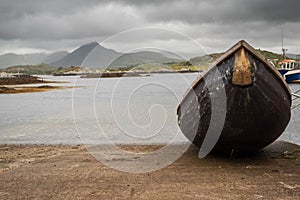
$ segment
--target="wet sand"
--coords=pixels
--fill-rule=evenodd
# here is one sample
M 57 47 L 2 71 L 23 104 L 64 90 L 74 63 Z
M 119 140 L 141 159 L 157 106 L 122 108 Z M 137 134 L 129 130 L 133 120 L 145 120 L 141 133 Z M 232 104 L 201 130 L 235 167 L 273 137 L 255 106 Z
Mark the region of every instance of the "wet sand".
M 83 146 L 57 146 L 35 145 L 0 145 L 0 199 L 29 199 L 33 198 L 42 199 L 299 199 L 300 193 L 300 146 L 283 142 L 276 142 L 261 152 L 250 157 L 232 158 L 211 155 L 202 160 L 197 157 L 198 149 L 192 145 L 177 161 L 166 167 L 153 172 L 137 174 L 122 172 L 109 168 L 91 156 Z M 128 151 L 137 152 L 145 152 L 154 151 L 161 147 L 151 145 L 147 146 L 126 146 L 122 148 Z M 136 161 L 124 159 L 117 162 L 123 163 Z M 109 155 L 113 157 L 112 152 L 105 152 Z M 113 158 L 107 162 L 114 162 Z

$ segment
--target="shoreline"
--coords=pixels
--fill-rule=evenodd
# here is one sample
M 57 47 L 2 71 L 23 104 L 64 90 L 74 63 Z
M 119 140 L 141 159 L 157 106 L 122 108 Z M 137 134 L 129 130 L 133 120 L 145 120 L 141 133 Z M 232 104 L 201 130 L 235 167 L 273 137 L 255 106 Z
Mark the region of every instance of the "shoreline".
M 48 84 L 57 84 L 64 83 L 66 82 L 49 81 L 45 80 L 42 78 L 38 76 L 34 75 L 33 76 L 29 75 L 14 75 L 16 76 L 8 77 L 0 77 L 0 94 L 12 94 L 27 93 L 40 92 L 44 92 L 53 90 L 64 89 L 72 88 L 74 87 L 60 86 L 53 86 Z M 36 84 L 42 84 L 44 85 L 34 86 Z
M 0 94 L 16 94 L 27 93 L 44 92 L 55 90 L 64 89 L 68 89 L 79 88 L 80 86 L 75 87 L 73 86 L 57 86 L 45 85 L 33 87 L 25 86 L 27 87 L 17 86 L 16 85 L 10 86 L 1 86 L 0 84 Z
M 279 141 L 267 147 L 264 151 L 249 157 L 231 158 L 220 156 L 210 155 L 203 159 L 197 157 L 198 149 L 193 145 L 177 160 L 168 166 L 156 171 L 138 174 L 122 172 L 108 167 L 94 158 L 82 145 L 0 145 L 0 199 L 15 198 L 58 198 L 63 199 L 67 198 L 100 199 L 176 199 L 297 199 L 300 195 L 300 145 Z M 153 145 L 125 145 L 125 150 L 132 152 L 153 151 L 160 147 Z M 110 156 L 107 162 L 115 162 L 113 152 L 105 152 Z M 127 162 L 135 163 L 135 160 L 117 159 L 121 165 Z M 155 162 L 155 160 L 150 160 L 146 162 Z

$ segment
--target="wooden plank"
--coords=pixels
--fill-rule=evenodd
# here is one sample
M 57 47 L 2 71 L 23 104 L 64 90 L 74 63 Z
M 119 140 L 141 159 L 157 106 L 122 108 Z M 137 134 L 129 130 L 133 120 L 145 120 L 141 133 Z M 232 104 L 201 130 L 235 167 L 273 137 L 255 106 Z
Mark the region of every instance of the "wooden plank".
M 246 53 L 244 48 L 243 47 L 236 51 L 235 54 L 235 63 L 233 69 L 232 82 L 234 85 L 238 85 L 243 86 L 249 85 L 253 83 L 252 78 L 251 68 L 249 59 L 247 53 Z

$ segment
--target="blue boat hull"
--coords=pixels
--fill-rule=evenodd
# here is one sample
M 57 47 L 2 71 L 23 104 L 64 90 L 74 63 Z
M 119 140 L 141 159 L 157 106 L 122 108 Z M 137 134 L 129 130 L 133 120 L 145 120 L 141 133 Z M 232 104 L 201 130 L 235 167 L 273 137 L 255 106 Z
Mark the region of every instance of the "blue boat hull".
M 280 69 L 277 71 L 279 71 L 281 75 L 282 75 L 286 74 L 289 70 L 284 69 Z
M 285 79 L 287 83 L 289 83 L 300 82 L 300 72 L 298 73 L 296 73 L 285 75 Z

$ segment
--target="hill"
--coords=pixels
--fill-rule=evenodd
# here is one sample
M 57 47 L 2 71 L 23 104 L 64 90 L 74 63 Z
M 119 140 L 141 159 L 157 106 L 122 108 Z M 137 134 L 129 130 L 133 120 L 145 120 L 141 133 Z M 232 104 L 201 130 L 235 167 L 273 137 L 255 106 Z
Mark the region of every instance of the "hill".
M 51 66 L 47 64 L 41 64 L 37 65 L 22 65 L 9 67 L 2 71 L 4 71 L 8 73 L 18 73 L 31 75 L 34 74 L 38 74 L 43 75 L 50 74 L 54 73 L 57 69 L 56 67 Z
M 26 54 L 20 55 L 12 53 L 5 54 L 0 56 L 0 69 L 12 66 L 23 65 L 37 65 L 43 63 L 49 64 L 55 61 L 60 59 L 68 54 L 68 52 L 66 51 L 58 51 L 60 52 L 55 52 L 50 54 L 48 53 L 40 53 Z
M 281 60 L 283 59 L 283 56 L 280 54 L 274 53 L 269 51 L 263 50 L 258 49 L 257 51 L 261 54 L 267 59 L 274 60 L 276 59 Z
M 40 53 L 28 54 L 20 55 L 12 53 L 8 53 L 0 56 L 0 68 L 3 68 L 11 66 L 20 65 L 29 65 L 40 64 L 47 56 L 47 54 L 45 53 Z
M 300 55 L 298 54 L 294 54 L 288 53 L 287 56 L 292 59 L 300 59 Z
M 120 67 L 133 66 L 145 64 L 155 64 L 159 65 L 165 63 L 173 62 L 177 62 L 181 60 L 167 57 L 162 54 L 158 52 L 146 51 L 140 51 L 142 52 L 126 53 L 124 54 L 119 57 L 110 64 L 110 68 L 116 67 Z

